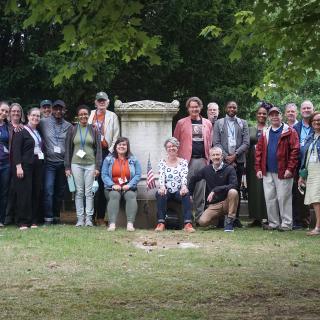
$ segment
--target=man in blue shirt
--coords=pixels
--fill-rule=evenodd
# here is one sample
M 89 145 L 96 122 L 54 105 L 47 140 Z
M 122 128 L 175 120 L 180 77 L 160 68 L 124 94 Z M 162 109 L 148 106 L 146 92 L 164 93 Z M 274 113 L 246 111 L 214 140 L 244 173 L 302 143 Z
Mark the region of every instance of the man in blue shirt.
M 310 210 L 308 206 L 304 205 L 304 196 L 298 190 L 298 175 L 297 173 L 294 180 L 293 189 L 293 229 L 308 228 L 311 221 L 311 217 Z M 309 125 L 309 120 L 314 111 L 314 107 L 311 101 L 305 100 L 301 105 L 300 111 L 302 119 L 293 127 L 298 134 L 300 143 L 300 148 L 303 147 L 307 136 L 313 133 L 313 129 L 311 125 Z M 299 157 L 299 166 L 300 168 L 301 155 Z

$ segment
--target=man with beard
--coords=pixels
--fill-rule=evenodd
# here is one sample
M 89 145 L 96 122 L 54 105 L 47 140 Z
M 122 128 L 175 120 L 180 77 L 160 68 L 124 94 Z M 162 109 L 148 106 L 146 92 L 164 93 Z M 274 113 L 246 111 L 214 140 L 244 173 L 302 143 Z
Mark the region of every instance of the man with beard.
M 221 148 L 223 152 L 224 162 L 234 167 L 236 171 L 238 183 L 239 200 L 240 198 L 240 189 L 245 166 L 246 153 L 250 144 L 249 132 L 248 125 L 246 121 L 237 117 L 238 106 L 235 101 L 229 101 L 226 105 L 226 116 L 223 118 L 216 121 L 213 134 L 213 146 Z M 234 227 L 243 227 L 239 219 L 240 201 L 239 201 L 237 210 L 236 218 L 234 222 Z

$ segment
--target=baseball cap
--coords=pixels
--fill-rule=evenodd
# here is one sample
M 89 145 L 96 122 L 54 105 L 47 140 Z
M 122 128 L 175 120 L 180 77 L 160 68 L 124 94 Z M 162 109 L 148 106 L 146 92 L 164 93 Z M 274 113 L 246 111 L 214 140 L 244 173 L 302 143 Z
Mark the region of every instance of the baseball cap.
M 269 110 L 268 114 L 269 114 L 274 111 L 275 111 L 280 114 L 281 114 L 281 112 L 279 108 L 275 106 L 274 106 Z
M 98 92 L 96 95 L 96 100 L 101 100 L 99 99 L 103 100 L 101 99 L 105 100 L 109 100 L 108 97 L 107 93 L 103 92 Z
M 52 106 L 52 101 L 50 100 L 44 99 L 46 100 L 42 100 L 40 104 L 40 107 L 42 107 L 46 105 Z
M 66 107 L 65 102 L 62 100 L 57 100 L 53 103 L 53 107 L 58 106 L 60 106 L 64 108 Z

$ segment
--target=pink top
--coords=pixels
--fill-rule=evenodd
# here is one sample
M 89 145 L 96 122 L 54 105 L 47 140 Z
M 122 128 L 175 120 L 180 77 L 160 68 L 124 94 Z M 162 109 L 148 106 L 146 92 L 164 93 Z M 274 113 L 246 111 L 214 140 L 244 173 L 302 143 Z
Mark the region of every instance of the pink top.
M 178 121 L 174 131 L 174 137 L 178 139 L 180 143 L 180 147 L 179 149 L 178 156 L 185 159 L 190 163 L 192 152 L 192 126 L 191 117 L 189 116 L 184 118 L 183 118 Z M 206 159 L 209 164 L 209 150 L 212 145 L 212 123 L 207 119 L 201 117 L 202 121 L 203 129 L 203 134 L 205 154 Z

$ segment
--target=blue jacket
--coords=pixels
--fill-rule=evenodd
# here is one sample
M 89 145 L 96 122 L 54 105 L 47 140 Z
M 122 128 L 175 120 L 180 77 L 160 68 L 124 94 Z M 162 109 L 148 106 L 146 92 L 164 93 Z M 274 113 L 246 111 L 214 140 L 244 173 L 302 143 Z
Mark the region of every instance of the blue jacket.
M 128 158 L 130 174 L 130 179 L 127 185 L 129 186 L 131 190 L 135 190 L 137 189 L 137 185 L 141 178 L 141 166 L 139 162 L 135 156 L 131 156 Z M 115 184 L 112 179 L 112 169 L 114 162 L 116 158 L 115 158 L 112 154 L 107 156 L 103 162 L 102 169 L 101 177 L 104 184 L 105 189 L 111 189 L 114 184 Z
M 312 133 L 306 138 L 305 145 L 302 147 L 301 148 L 302 159 L 301 164 L 301 169 L 305 168 L 306 164 L 307 157 L 308 151 L 308 150 L 310 146 L 313 142 L 314 138 L 314 133 Z M 318 138 L 316 143 L 318 158 L 320 162 L 320 138 Z
M 302 128 L 302 121 L 301 119 L 298 123 L 293 126 L 293 127 L 296 131 L 298 133 L 299 141 L 300 141 L 301 132 Z M 310 130 L 310 135 L 314 133 L 314 130 L 311 125 Z

